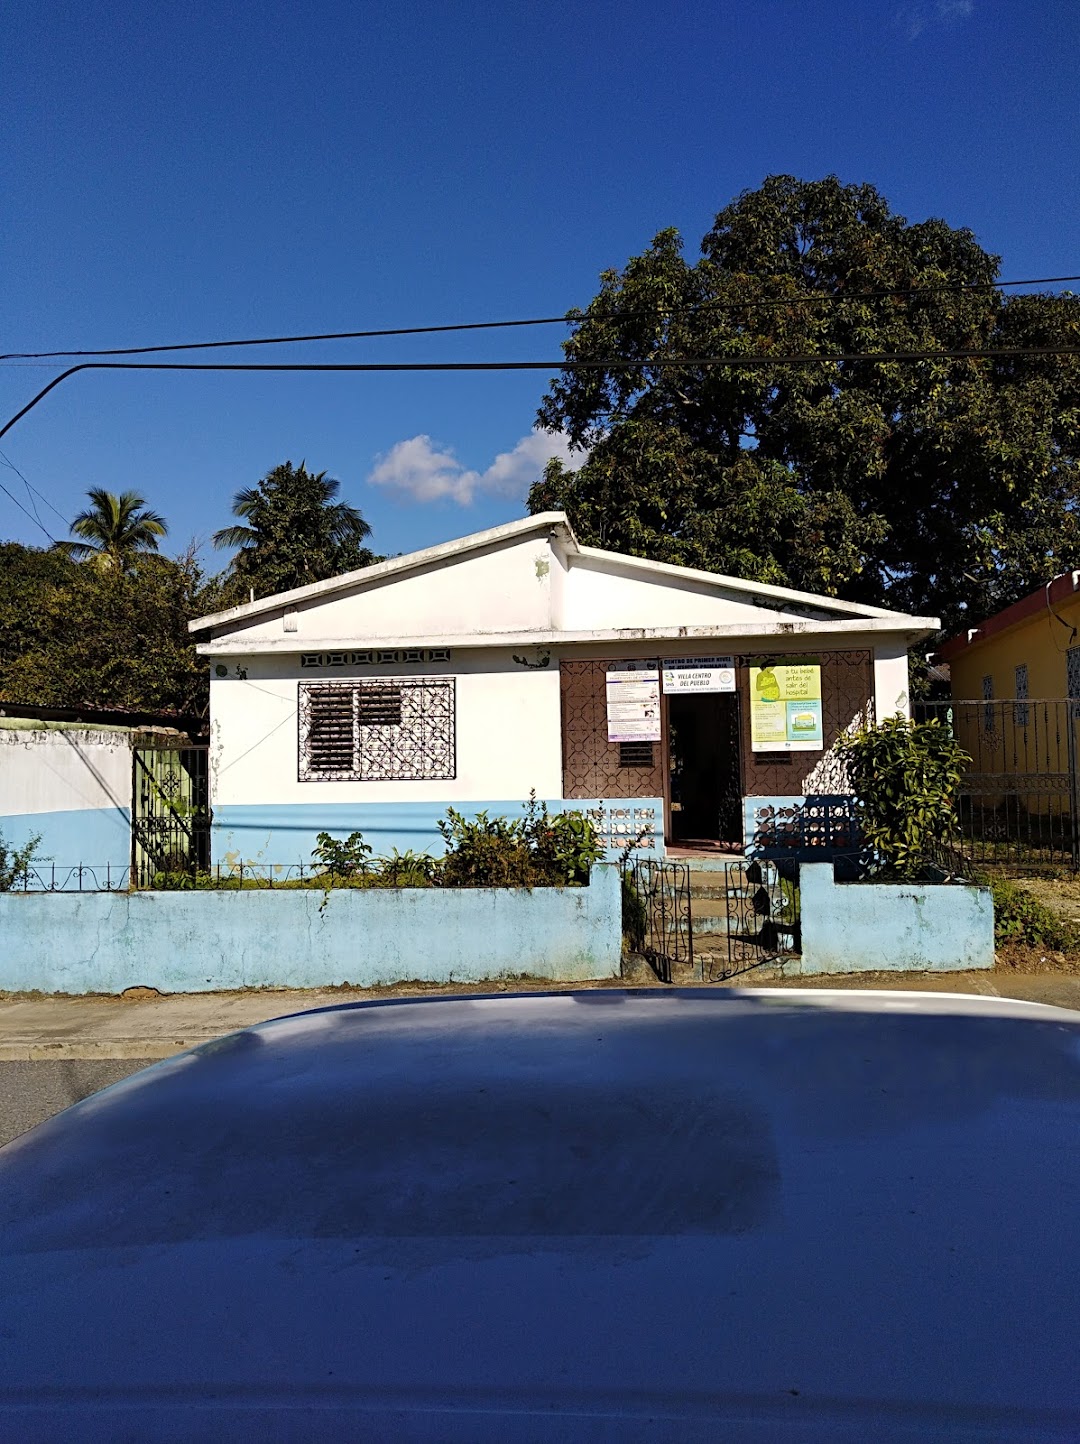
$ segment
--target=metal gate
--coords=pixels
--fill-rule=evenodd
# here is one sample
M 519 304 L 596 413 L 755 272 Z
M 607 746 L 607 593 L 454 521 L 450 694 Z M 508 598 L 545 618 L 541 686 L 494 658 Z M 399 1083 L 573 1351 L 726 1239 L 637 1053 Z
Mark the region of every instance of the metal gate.
M 209 754 L 208 746 L 176 748 L 137 748 L 133 750 L 132 871 L 135 887 L 150 887 L 158 874 L 191 873 L 209 868 L 210 857 Z
M 1080 704 L 1066 699 L 1038 700 L 1025 699 L 916 703 L 916 720 L 937 719 L 949 729 L 971 759 L 956 795 L 960 851 L 978 866 L 999 866 L 1030 873 L 1080 869 L 1080 771 L 1078 737 Z
M 640 858 L 627 868 L 623 875 L 624 897 L 624 925 L 632 947 L 646 958 L 662 982 L 672 983 L 674 965 L 693 966 L 693 948 L 689 865 Z
M 726 951 L 719 957 L 714 955 L 710 962 L 709 981 L 720 981 L 799 952 L 801 944 L 800 899 L 798 863 L 779 863 L 766 860 L 737 860 L 728 864 L 724 870 L 726 914 Z

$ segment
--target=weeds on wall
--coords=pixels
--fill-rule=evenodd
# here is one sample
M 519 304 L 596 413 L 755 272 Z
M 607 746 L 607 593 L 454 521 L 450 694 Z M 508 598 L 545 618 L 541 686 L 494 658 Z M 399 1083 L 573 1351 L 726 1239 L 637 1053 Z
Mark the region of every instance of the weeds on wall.
M 15 848 L 7 843 L 0 832 L 0 891 L 7 891 L 26 886 L 36 850 L 42 839 L 40 834 L 33 835 L 21 848 Z

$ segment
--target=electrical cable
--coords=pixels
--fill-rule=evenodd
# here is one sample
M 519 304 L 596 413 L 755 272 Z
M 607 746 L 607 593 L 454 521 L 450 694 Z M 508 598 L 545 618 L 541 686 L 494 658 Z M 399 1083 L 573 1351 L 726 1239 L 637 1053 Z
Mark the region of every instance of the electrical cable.
M 361 373 L 474 372 L 590 370 L 673 370 L 712 367 L 772 366 L 867 363 L 876 364 L 930 360 L 968 360 L 1012 357 L 1080 355 L 1080 345 L 1011 347 L 960 350 L 806 355 L 775 355 L 763 354 L 674 359 L 579 361 L 422 362 L 392 363 L 202 363 L 180 362 L 82 362 L 60 373 L 0 428 L 0 440 L 56 387 L 73 375 L 86 370 L 134 370 L 204 372 Z
M 0 362 L 60 359 L 70 357 L 139 355 L 187 350 L 210 349 L 450 333 L 562 324 L 578 325 L 589 318 L 586 312 L 567 312 L 557 316 L 324 333 L 263 337 L 135 347 L 64 350 L 0 354 Z M 711 308 L 727 312 L 754 309 L 778 309 L 807 304 L 844 304 L 863 300 L 986 291 L 1009 287 L 1045 285 L 1080 281 L 1080 274 L 978 283 L 949 283 L 938 286 L 901 287 L 858 292 L 829 292 L 780 298 L 745 299 L 731 302 L 715 299 L 680 308 L 657 308 L 633 312 L 615 312 L 601 319 L 621 322 L 646 317 L 672 317 Z M 790 276 L 769 276 L 760 280 L 790 280 Z

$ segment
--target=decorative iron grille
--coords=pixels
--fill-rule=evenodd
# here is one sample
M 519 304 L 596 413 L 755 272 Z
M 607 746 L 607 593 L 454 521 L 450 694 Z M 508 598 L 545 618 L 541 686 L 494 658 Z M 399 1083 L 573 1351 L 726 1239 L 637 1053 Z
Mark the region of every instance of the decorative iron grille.
M 693 966 L 693 945 L 689 865 L 640 858 L 624 871 L 624 905 L 627 909 L 626 928 L 632 948 L 647 959 L 660 981 L 671 984 L 675 965 Z
M 299 739 L 298 776 L 301 781 L 448 780 L 456 776 L 455 679 L 426 677 L 298 684 Z
M 563 660 L 560 665 L 562 718 L 563 792 L 565 798 L 649 798 L 663 795 L 663 774 L 659 745 L 649 744 L 651 757 L 649 762 L 622 763 L 621 744 L 607 741 L 606 675 L 609 667 L 617 664 L 602 660 Z
M 720 981 L 798 953 L 801 945 L 801 921 L 798 865 L 793 863 L 781 864 L 755 859 L 748 862 L 731 862 L 723 872 L 726 912 L 726 956 L 711 956 L 708 965 L 708 981 Z

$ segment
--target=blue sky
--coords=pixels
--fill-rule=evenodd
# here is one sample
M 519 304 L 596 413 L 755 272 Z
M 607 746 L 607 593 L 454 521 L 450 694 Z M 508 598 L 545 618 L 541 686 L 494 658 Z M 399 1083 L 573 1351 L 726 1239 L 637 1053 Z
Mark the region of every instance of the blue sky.
M 692 254 L 718 208 L 771 173 L 874 182 L 901 214 L 970 226 L 1011 277 L 1080 273 L 1080 70 L 1080 7 L 1072 0 L 686 0 L 682 4 L 355 0 L 351 3 L 183 0 L 168 6 L 114 0 L 107 6 L 9 0 L 4 6 L 0 115 L 8 142 L 0 179 L 0 351 L 48 350 L 555 314 L 592 298 L 600 271 L 640 251 L 660 227 L 678 226 Z M 531 434 L 542 374 L 267 376 L 88 373 L 65 383 L 0 443 L 4 453 L 66 518 L 80 507 L 87 487 L 136 488 L 169 519 L 172 552 L 228 522 L 231 494 L 286 458 L 332 473 L 374 526 L 374 545 L 389 553 L 426 545 L 522 515 L 526 488 L 560 440 Z M 557 358 L 560 330 L 312 345 L 274 359 L 381 360 Z M 50 366 L 0 365 L 0 412 L 5 420 L 55 373 Z M 0 537 L 44 543 L 43 531 L 0 492 Z M 29 508 L 24 483 L 0 462 L 0 480 Z M 35 497 L 45 528 L 64 535 L 61 519 Z

